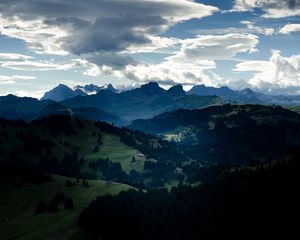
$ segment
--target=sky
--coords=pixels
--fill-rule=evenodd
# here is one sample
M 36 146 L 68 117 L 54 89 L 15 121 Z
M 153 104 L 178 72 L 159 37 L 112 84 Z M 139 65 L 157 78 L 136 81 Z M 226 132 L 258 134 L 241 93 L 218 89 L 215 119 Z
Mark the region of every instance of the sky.
M 127 88 L 137 86 L 154 80 L 166 88 L 181 83 L 186 90 L 196 85 L 202 84 L 215 87 L 226 86 L 239 90 L 246 88 L 269 94 L 296 95 L 300 94 L 300 0 L 218 0 L 214 1 L 204 0 L 199 1 L 187 0 L 25 0 L 0 0 L 0 95 L 13 94 L 20 96 L 42 97 L 43 93 L 61 83 L 71 86 L 93 83 L 99 85 L 111 83 L 118 88 Z

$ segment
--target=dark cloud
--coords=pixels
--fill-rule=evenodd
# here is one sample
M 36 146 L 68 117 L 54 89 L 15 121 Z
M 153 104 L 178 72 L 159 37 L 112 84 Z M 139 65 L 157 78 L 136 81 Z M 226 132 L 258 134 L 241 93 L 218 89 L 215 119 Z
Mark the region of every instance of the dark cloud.
M 287 0 L 288 8 L 293 9 L 300 6 L 300 0 Z
M 165 25 L 166 21 L 159 16 L 137 16 L 129 15 L 127 16 L 122 16 L 99 18 L 93 23 L 80 24 L 73 22 L 72 34 L 64 45 L 68 50 L 78 55 L 86 53 L 106 51 L 121 51 L 126 49 L 132 45 L 142 45 L 151 43 L 150 39 L 147 36 L 147 34 L 153 34 L 160 31 L 161 26 Z M 66 24 L 63 21 L 62 24 Z
M 171 26 L 183 21 L 195 18 L 201 18 L 210 15 L 219 9 L 213 7 L 204 5 L 188 0 L 100 0 L 0 0 L 0 20 L 3 18 L 10 29 L 9 36 L 19 38 L 23 40 L 33 49 L 42 52 L 42 47 L 47 48 L 45 52 L 71 53 L 82 57 L 96 64 L 114 67 L 118 69 L 127 64 L 134 65 L 135 61 L 127 55 L 130 48 L 136 49 L 151 45 L 153 37 L 157 36 L 162 33 Z M 32 34 L 36 34 L 36 36 L 32 35 L 26 31 L 31 28 L 35 28 Z M 45 29 L 49 29 L 49 38 L 46 37 Z M 30 21 L 39 21 L 36 25 Z M 26 33 L 20 34 L 20 30 Z
M 116 70 L 120 70 L 125 67 L 123 66 L 132 65 L 136 65 L 139 63 L 138 62 L 134 60 L 131 56 L 127 55 L 120 54 L 108 53 L 107 52 L 105 53 L 99 54 L 88 57 L 87 58 L 88 61 L 97 65 L 103 66 L 104 65 L 112 68 Z

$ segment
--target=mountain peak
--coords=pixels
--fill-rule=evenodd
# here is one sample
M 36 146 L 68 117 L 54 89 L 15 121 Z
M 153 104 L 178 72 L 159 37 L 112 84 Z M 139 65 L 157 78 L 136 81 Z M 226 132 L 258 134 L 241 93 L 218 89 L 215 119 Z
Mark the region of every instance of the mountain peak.
M 91 94 L 95 94 L 99 92 L 99 91 L 103 89 L 103 86 L 98 86 L 94 84 L 88 84 L 84 86 L 79 85 L 75 87 L 75 89 L 79 89 L 83 92 L 89 95 Z
M 247 88 L 243 90 L 242 89 L 241 93 L 247 95 L 251 95 L 255 94 L 254 91 L 253 91 L 249 88 Z
M 147 83 L 141 86 L 142 89 L 145 88 L 143 89 L 148 88 L 152 88 L 152 89 L 156 88 L 160 88 L 158 83 L 156 82 L 150 82 L 148 83 Z
M 79 89 L 74 90 L 67 86 L 63 84 L 59 84 L 58 86 L 47 92 L 44 95 L 41 99 L 41 100 L 45 100 L 47 99 L 52 100 L 58 102 L 65 100 L 65 99 L 77 96 L 82 96 L 86 95 L 84 92 Z
M 54 89 L 58 89 L 56 88 L 61 89 L 65 89 L 72 90 L 70 87 L 64 84 L 60 83 L 59 85 L 54 88 Z
M 112 91 L 113 92 L 117 92 L 117 88 L 116 90 L 111 83 L 107 85 L 106 90 Z
M 168 93 L 172 95 L 180 95 L 185 94 L 185 90 L 184 92 L 182 85 L 179 84 L 177 85 L 172 86 L 169 90 L 168 88 Z
M 145 93 L 148 93 L 152 94 L 154 93 L 161 92 L 163 91 L 162 87 L 161 89 L 157 82 L 149 82 L 149 83 L 142 85 L 140 89 Z

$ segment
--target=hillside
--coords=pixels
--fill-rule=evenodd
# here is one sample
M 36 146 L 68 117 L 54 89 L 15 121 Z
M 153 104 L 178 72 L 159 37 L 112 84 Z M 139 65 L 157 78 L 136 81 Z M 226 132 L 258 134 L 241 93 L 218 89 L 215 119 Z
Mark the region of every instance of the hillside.
M 186 157 L 176 145 L 167 142 L 145 134 L 128 130 L 124 128 L 117 128 L 111 125 L 101 122 L 95 122 L 57 115 L 27 123 L 20 121 L 0 120 L 0 151 L 1 157 L 0 180 L 19 181 L 28 181 L 38 182 L 42 180 L 44 174 L 57 174 L 65 176 L 92 179 L 97 179 L 112 180 L 136 186 L 152 187 L 157 185 L 161 186 L 176 179 L 183 178 L 175 173 L 175 168 L 188 158 Z
M 111 113 L 95 108 L 90 107 L 74 108 L 65 107 L 61 103 L 55 102 L 51 100 L 40 100 L 33 98 L 23 97 L 19 97 L 12 95 L 8 95 L 0 98 L 0 118 L 11 119 L 15 120 L 17 119 L 21 119 L 25 121 L 30 121 L 53 115 L 63 115 L 74 116 L 85 119 L 92 120 L 96 120 L 104 121 L 118 125 L 125 125 L 128 123 L 119 117 Z
M 62 115 L 57 115 L 29 122 L 0 119 L 0 239 L 22 239 L 26 240 L 43 239 L 91 239 L 87 233 L 77 227 L 77 220 L 81 211 L 96 197 L 108 194 L 116 194 L 123 190 L 127 190 L 133 186 L 146 189 L 169 186 L 177 183 L 185 177 L 175 172 L 177 166 L 186 160 L 186 156 L 174 145 L 156 138 L 152 136 L 122 128 L 118 128 L 103 122 L 89 121 Z M 72 199 L 72 208 L 67 208 L 66 201 Z M 62 193 L 65 200 L 57 200 Z
M 248 168 L 232 170 L 211 182 L 194 188 L 182 185 L 169 191 L 159 190 L 145 192 L 132 190 L 110 197 L 99 197 L 83 210 L 79 219 L 79 226 L 89 232 L 97 239 L 118 239 L 122 238 L 135 240 L 142 239 L 158 239 L 193 240 L 202 239 L 206 240 L 219 239 L 247 240 L 260 239 L 293 239 L 298 232 L 297 223 L 299 211 L 299 198 L 297 192 L 298 186 L 297 182 L 299 170 L 299 150 L 298 154 L 289 156 L 289 161 L 282 161 L 253 169 Z M 118 231 L 114 231 L 117 227 Z
M 33 119 L 37 119 L 54 115 L 67 115 L 84 119 L 98 121 L 103 121 L 114 124 L 120 126 L 126 125 L 127 122 L 119 117 L 115 115 L 105 111 L 90 107 L 82 108 L 68 108 L 59 103 L 54 102 L 56 103 L 53 103 L 49 104 L 36 114 L 35 114 Z
M 188 110 L 180 109 L 176 111 L 162 114 L 148 120 L 137 120 L 132 123 L 131 128 L 159 135 L 166 139 L 176 142 L 191 150 L 193 157 L 206 161 L 211 160 L 222 162 L 237 162 L 258 161 L 266 160 L 282 154 L 291 147 L 300 146 L 300 115 L 289 110 L 278 107 L 272 107 L 257 105 L 224 105 L 222 106 L 214 106 L 202 109 L 194 110 Z
M 52 103 L 52 101 L 48 100 L 39 101 L 38 99 L 27 97 L 18 97 L 10 94 L 10 95 L 0 97 L 0 117 L 2 118 L 13 119 L 22 119 L 26 121 L 31 120 L 35 117 L 34 116 L 44 109 L 46 106 Z
M 289 108 L 290 110 L 298 113 L 299 115 L 300 113 L 300 106 L 294 106 Z
M 26 183 L 19 185 L 11 185 L 0 183 L 0 239 L 36 240 L 43 239 L 71 240 L 86 239 L 90 238 L 85 232 L 77 227 L 77 220 L 81 211 L 96 197 L 108 194 L 116 194 L 124 190 L 128 190 L 129 186 L 116 183 L 107 184 L 105 181 L 97 180 L 88 180 L 89 187 L 82 186 L 82 179 L 77 184 L 75 179 L 53 175 L 50 182 L 46 182 L 39 184 Z M 74 209 L 64 209 L 63 203 L 59 204 L 57 212 L 36 214 L 36 204 L 41 199 L 47 203 L 56 195 L 54 194 L 62 192 L 67 196 L 74 200 Z M 67 180 L 76 183 L 75 185 L 68 187 L 65 185 Z
M 228 230 L 230 224 L 223 228 L 219 219 L 224 219 L 232 213 L 229 202 L 235 203 L 234 213 L 237 218 L 243 218 L 239 213 L 244 206 L 241 202 L 246 202 L 252 213 L 251 217 L 261 216 L 268 220 L 277 220 L 273 215 L 264 215 L 254 210 L 259 207 L 258 199 L 268 199 L 267 204 L 272 203 L 272 209 L 287 217 L 291 216 L 279 211 L 281 201 L 270 201 L 284 190 L 292 182 L 284 176 L 296 176 L 283 172 L 286 163 L 296 164 L 292 151 L 298 153 L 300 134 L 300 116 L 296 113 L 280 107 L 271 107 L 256 105 L 223 105 L 194 110 L 181 109 L 163 114 L 151 119 L 134 121 L 130 127 L 160 135 L 159 137 L 123 127 L 119 128 L 105 122 L 85 120 L 65 115 L 55 115 L 29 122 L 0 119 L 0 239 L 57 239 L 80 240 L 103 236 L 113 240 L 122 230 L 122 237 L 132 233 L 132 239 L 143 239 L 150 228 L 157 229 L 151 233 L 152 239 L 165 239 L 161 236 L 172 236 L 172 239 L 184 239 L 185 230 L 192 233 L 190 239 L 201 234 L 214 234 L 214 227 L 217 231 Z M 275 180 L 285 184 L 269 195 L 270 185 Z M 251 220 L 245 225 L 233 220 L 237 227 L 244 230 L 245 226 L 258 227 Z M 137 188 L 139 192 L 118 193 L 129 188 Z M 210 203 L 221 206 L 216 213 Z M 253 192 L 256 202 L 247 201 Z M 292 193 L 288 191 L 289 197 L 283 200 L 290 202 Z M 201 224 L 201 232 L 195 225 L 199 220 Z M 130 229 L 133 224 L 138 230 L 133 233 Z M 115 197 L 111 196 L 100 197 L 107 194 L 119 194 Z M 272 168 L 272 172 L 260 170 Z M 148 219 L 152 220 L 150 225 L 146 224 Z M 259 193 L 250 191 L 258 188 Z M 159 219 L 158 226 L 153 219 Z M 281 182 L 279 175 L 285 177 Z M 250 189 L 249 195 L 243 194 Z M 121 230 L 114 233 L 116 227 Z M 297 169 L 292 166 L 289 171 Z M 78 219 L 80 229 L 76 226 Z M 259 234 L 262 228 L 257 228 Z

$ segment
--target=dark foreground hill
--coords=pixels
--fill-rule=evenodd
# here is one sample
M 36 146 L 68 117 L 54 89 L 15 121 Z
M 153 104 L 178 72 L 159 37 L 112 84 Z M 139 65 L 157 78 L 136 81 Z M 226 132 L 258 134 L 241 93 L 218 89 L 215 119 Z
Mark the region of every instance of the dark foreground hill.
M 299 216 L 297 187 L 299 167 L 299 114 L 277 107 L 268 107 L 252 105 L 240 106 L 225 105 L 196 110 L 181 110 L 161 115 L 151 120 L 137 122 L 152 124 L 146 125 L 149 132 L 160 133 L 175 141 L 169 141 L 135 130 L 124 128 L 118 128 L 104 122 L 84 120 L 76 117 L 57 115 L 29 122 L 0 119 L 0 239 L 7 239 L 136 239 L 250 239 L 271 238 L 291 239 L 297 222 L 293 218 Z M 135 191 L 123 192 L 116 196 L 94 197 L 109 194 L 114 194 L 133 187 L 141 190 Z M 76 227 L 77 221 L 82 231 Z
M 79 226 L 95 236 L 95 239 L 149 239 L 196 240 L 200 239 L 207 240 L 232 239 L 237 240 L 244 239 L 248 240 L 257 239 L 293 239 L 298 235 L 299 197 L 298 183 L 299 163 L 299 149 L 296 154 L 291 153 L 287 160 L 253 169 L 239 169 L 228 172 L 218 179 L 208 184 L 196 187 L 181 186 L 173 189 L 169 192 L 165 190 L 155 190 L 146 192 L 133 190 L 114 196 L 100 197 L 93 201 L 81 214 L 79 220 Z
M 209 161 L 215 161 L 231 163 L 245 163 L 249 161 L 266 161 L 284 153 L 290 147 L 300 146 L 300 116 L 296 113 L 280 107 L 272 107 L 257 105 L 229 105 L 216 106 L 195 110 L 188 110 L 180 109 L 173 112 L 165 113 L 148 120 L 135 120 L 130 127 L 136 129 L 146 132 L 159 135 L 171 141 L 174 141 L 190 150 L 193 157 L 200 160 Z
M 15 121 L 0 119 L 0 181 L 17 182 L 31 181 L 40 182 L 49 174 L 56 174 L 75 178 L 100 179 L 125 183 L 136 186 L 147 187 L 161 187 L 167 184 L 184 178 L 183 174 L 176 173 L 176 168 L 189 158 L 174 144 L 140 132 L 114 126 L 103 122 L 95 122 L 62 115 L 57 115 L 27 123 L 23 121 Z

